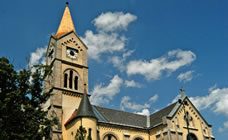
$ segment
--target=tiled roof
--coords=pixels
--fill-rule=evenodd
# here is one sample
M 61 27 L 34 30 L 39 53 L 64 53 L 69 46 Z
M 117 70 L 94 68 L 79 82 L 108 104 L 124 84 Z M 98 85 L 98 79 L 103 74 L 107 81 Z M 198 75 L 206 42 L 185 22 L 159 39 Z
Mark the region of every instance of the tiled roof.
M 95 107 L 99 112 L 105 119 L 108 123 L 110 123 L 124 125 L 136 127 L 141 127 L 145 128 L 147 126 L 146 123 L 146 116 L 133 113 L 131 113 L 123 111 L 117 110 L 101 107 L 95 106 Z M 99 120 L 101 119 L 97 120 L 103 122 L 103 120 Z
M 109 124 L 117 125 L 121 125 L 129 127 L 134 127 L 142 129 L 147 129 L 153 127 L 162 123 L 162 119 L 164 116 L 168 116 L 173 109 L 175 109 L 177 102 L 170 105 L 164 108 L 159 111 L 154 113 L 147 117 L 148 116 L 141 115 L 134 113 L 127 112 L 119 110 L 112 109 L 96 106 L 91 106 L 87 96 L 88 95 L 84 94 L 82 101 L 80 104 L 79 109 L 75 111 L 65 124 L 66 125 L 76 118 L 79 117 L 90 117 L 97 118 L 99 122 Z M 83 106 L 83 102 L 85 103 Z
M 97 106 L 93 106 L 94 112 L 98 119 L 98 121 L 108 123 L 124 125 L 128 126 L 144 128 L 148 128 L 147 121 L 147 116 L 137 114 L 123 111 L 106 108 Z M 149 116 L 150 120 L 150 125 L 148 126 L 152 127 L 162 123 L 162 117 L 167 116 L 172 111 L 176 104 L 177 103 L 174 103 L 170 105 L 159 111 L 154 113 Z
M 168 116 L 171 111 L 172 111 L 175 106 L 177 102 L 174 103 L 162 109 L 161 110 L 154 113 L 150 115 L 150 127 L 156 126 L 157 125 L 161 123 L 162 123 L 162 117 L 167 116 Z

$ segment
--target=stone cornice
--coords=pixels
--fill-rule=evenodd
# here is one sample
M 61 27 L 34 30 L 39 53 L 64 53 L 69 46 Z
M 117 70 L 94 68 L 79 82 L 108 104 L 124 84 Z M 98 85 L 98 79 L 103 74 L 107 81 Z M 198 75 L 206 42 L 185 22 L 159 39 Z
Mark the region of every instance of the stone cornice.
M 52 66 L 55 61 L 59 61 L 65 64 L 71 65 L 74 66 L 81 68 L 85 68 L 88 69 L 88 66 L 84 66 L 84 65 L 77 64 L 67 61 L 57 58 L 53 58 L 55 59 L 52 61 L 50 65 Z
M 70 90 L 62 88 L 54 87 L 52 87 L 49 92 L 52 92 L 54 90 L 59 90 L 63 92 L 61 93 L 68 95 L 81 97 L 84 93 Z M 88 96 L 92 96 L 90 95 L 88 94 Z

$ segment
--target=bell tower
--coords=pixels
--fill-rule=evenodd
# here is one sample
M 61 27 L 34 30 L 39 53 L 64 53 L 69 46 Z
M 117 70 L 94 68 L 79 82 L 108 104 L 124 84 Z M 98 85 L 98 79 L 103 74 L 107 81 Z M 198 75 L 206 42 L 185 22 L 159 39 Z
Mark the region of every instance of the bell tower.
M 48 113 L 49 116 L 56 116 L 59 121 L 59 125 L 55 126 L 52 132 L 52 139 L 61 139 L 65 129 L 64 125 L 76 108 L 78 109 L 82 96 L 85 90 L 88 91 L 88 86 L 84 86 L 84 84 L 88 85 L 88 76 L 87 53 L 87 47 L 81 40 L 78 36 L 76 32 L 75 28 L 67 2 L 61 21 L 56 34 L 51 36 L 49 42 L 46 55 L 46 63 L 51 66 L 52 70 L 52 74 L 46 79 L 45 84 L 45 91 L 46 91 L 53 95 L 50 98 L 47 103 Z

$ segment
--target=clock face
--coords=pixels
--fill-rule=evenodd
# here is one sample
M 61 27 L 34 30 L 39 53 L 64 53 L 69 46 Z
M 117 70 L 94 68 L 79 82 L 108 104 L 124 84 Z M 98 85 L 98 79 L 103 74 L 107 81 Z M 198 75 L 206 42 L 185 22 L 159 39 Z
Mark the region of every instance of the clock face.
M 78 51 L 79 50 L 73 49 L 68 47 L 67 49 L 67 53 L 66 51 L 68 57 L 70 57 L 72 59 L 77 59 Z

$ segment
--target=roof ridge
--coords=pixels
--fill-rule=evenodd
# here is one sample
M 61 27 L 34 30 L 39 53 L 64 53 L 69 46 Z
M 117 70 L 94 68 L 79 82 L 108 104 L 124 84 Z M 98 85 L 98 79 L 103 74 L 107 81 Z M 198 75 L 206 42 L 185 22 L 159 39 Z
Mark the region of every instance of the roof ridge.
M 167 106 L 163 108 L 158 111 L 151 114 L 148 116 L 151 116 L 164 110 L 165 109 L 166 109 L 171 106 L 177 103 L 178 102 L 173 102 L 175 103 L 170 104 Z
M 146 115 L 136 114 L 138 113 L 129 112 L 121 110 L 110 108 L 103 107 L 95 105 L 91 105 L 93 106 L 106 109 L 110 110 L 119 111 L 121 112 L 133 114 L 146 117 Z

